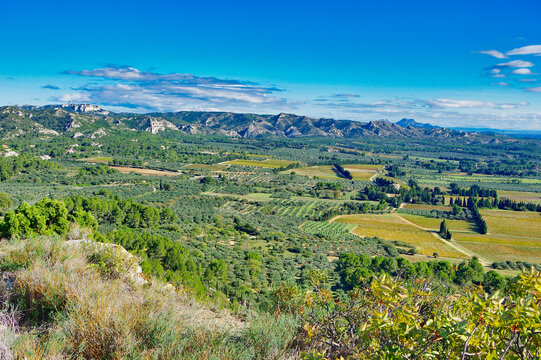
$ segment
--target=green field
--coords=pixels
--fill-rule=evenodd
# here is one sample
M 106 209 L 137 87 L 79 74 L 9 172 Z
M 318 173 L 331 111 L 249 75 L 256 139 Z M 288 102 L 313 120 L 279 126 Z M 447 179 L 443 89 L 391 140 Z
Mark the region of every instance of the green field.
M 295 161 L 281 160 L 272 159 L 260 160 L 262 161 L 256 160 L 237 159 L 235 160 L 229 161 L 222 164 L 228 165 L 247 166 L 253 167 L 274 168 L 286 167 L 286 166 L 297 163 Z
M 356 226 L 352 233 L 365 237 L 377 237 L 391 241 L 395 240 L 407 242 L 415 246 L 417 250 L 420 254 L 430 256 L 436 252 L 442 257 L 457 258 L 462 259 L 468 257 L 463 253 L 459 252 L 429 232 L 407 223 L 397 216 L 388 214 L 384 215 L 362 214 L 357 215 L 346 215 L 338 217 L 333 221 L 342 223 L 353 224 Z
M 308 233 L 313 234 L 326 234 L 330 233 L 334 235 L 339 235 L 340 233 L 347 232 L 351 231 L 357 225 L 353 224 L 334 222 L 330 222 L 311 221 L 307 221 L 302 225 L 302 229 Z
M 503 183 L 510 184 L 514 181 L 518 183 L 529 184 L 541 184 L 541 179 L 529 178 L 519 178 L 499 176 L 475 174 L 471 175 L 460 173 L 447 173 L 439 174 L 435 172 L 433 173 L 419 175 L 415 177 L 420 184 L 427 185 L 447 185 L 453 182 L 461 182 L 486 183 Z
M 312 177 L 327 179 L 338 179 L 339 177 L 330 165 L 322 165 L 320 166 L 315 166 L 299 168 L 292 170 L 298 175 L 302 175 Z

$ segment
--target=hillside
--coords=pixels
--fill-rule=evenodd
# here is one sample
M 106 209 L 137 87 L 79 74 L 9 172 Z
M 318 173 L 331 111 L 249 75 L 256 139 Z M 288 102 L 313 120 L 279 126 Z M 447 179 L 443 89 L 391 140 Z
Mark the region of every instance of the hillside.
M 233 137 L 253 138 L 264 136 L 272 136 L 293 138 L 306 137 L 356 138 L 363 137 L 377 137 L 386 138 L 395 137 L 417 139 L 452 139 L 467 142 L 487 143 L 497 141 L 513 141 L 503 136 L 489 135 L 472 132 L 457 131 L 415 122 L 411 119 L 404 119 L 397 123 L 392 123 L 386 120 L 380 120 L 363 123 L 357 121 L 316 118 L 283 113 L 275 115 L 242 114 L 226 112 L 189 112 L 139 114 L 119 113 L 112 113 L 93 105 L 78 105 L 20 106 L 6 106 L 0 108 L 0 137 L 5 140 L 17 137 L 50 136 L 88 137 L 92 139 L 106 135 L 108 131 L 144 131 L 156 134 L 168 130 L 189 134 L 222 135 Z
M 284 354 L 294 335 L 296 323 L 288 316 L 274 317 L 252 314 L 250 319 L 244 319 L 228 310 L 197 302 L 186 288 L 178 288 L 147 277 L 145 281 L 135 272 L 139 259 L 128 254 L 123 248 L 108 244 L 101 244 L 90 241 L 67 241 L 43 237 L 21 240 L 3 241 L 0 245 L 0 296 L 2 300 L 0 308 L 0 359 L 7 359 L 174 359 L 238 359 L 275 358 Z

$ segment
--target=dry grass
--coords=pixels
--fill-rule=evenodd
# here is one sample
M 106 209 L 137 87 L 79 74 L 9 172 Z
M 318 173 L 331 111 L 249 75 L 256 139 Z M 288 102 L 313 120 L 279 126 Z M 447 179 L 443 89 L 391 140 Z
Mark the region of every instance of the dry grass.
M 436 251 L 441 257 L 457 258 L 462 259 L 468 257 L 464 254 L 457 251 L 429 232 L 418 228 L 402 221 L 397 216 L 390 215 L 359 214 L 361 215 L 347 215 L 339 217 L 333 221 L 342 222 L 358 225 L 353 231 L 357 235 L 368 237 L 378 237 L 387 240 L 398 240 L 413 244 L 421 255 L 431 255 Z
M 241 321 L 224 310 L 213 310 L 197 303 L 185 292 L 154 281 L 144 287 L 129 280 L 129 276 L 106 277 L 88 262 L 89 254 L 85 254 L 85 247 L 77 246 L 68 247 L 58 240 L 39 239 L 35 241 L 5 241 L 0 245 L 1 263 L 2 270 L 11 269 L 16 280 L 13 288 L 6 295 L 5 288 L 2 294 L 20 305 L 20 330 L 11 348 L 14 358 L 23 359 L 230 359 L 272 358 L 282 356 L 293 337 L 297 324 L 289 317 L 261 316 L 247 322 Z

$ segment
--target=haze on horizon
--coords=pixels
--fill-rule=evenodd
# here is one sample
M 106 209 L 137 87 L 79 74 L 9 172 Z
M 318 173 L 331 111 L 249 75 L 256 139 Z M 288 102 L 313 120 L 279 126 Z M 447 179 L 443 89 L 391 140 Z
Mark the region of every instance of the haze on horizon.
M 283 1 L 153 1 L 94 1 L 91 6 L 80 2 L 23 0 L 3 4 L 5 16 L 0 24 L 2 47 L 0 51 L 0 105 L 67 103 L 92 103 L 113 111 L 153 112 L 158 111 L 203 110 L 266 113 L 288 112 L 311 116 L 366 121 L 384 119 L 395 121 L 405 118 L 447 127 L 471 127 L 500 129 L 541 130 L 541 3 L 535 0 L 510 2 L 496 1 L 413 2 L 389 1 L 365 3 L 340 0 L 330 3 L 320 0 L 291 2 Z

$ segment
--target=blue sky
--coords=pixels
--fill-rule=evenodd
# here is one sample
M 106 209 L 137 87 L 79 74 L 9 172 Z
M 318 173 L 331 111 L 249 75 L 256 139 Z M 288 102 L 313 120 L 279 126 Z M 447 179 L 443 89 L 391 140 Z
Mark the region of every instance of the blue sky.
M 541 4 L 540 0 L 522 1 L 293 1 L 31 1 L 3 2 L 0 26 L 0 104 L 41 104 L 71 102 L 95 103 L 112 110 L 146 112 L 150 111 L 219 110 L 265 113 L 289 112 L 314 116 L 367 121 L 385 118 L 393 122 L 405 117 L 440 125 L 541 130 Z

